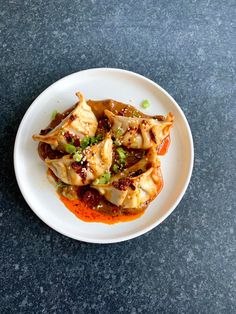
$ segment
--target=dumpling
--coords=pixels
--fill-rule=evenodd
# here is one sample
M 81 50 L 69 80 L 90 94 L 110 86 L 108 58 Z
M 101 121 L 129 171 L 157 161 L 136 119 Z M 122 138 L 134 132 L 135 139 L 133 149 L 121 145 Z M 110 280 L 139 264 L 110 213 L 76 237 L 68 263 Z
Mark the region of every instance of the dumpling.
M 80 92 L 76 93 L 80 100 L 73 111 L 64 119 L 61 122 L 58 126 L 45 135 L 33 135 L 33 139 L 36 141 L 39 141 L 47 143 L 51 145 L 52 149 L 56 149 L 61 151 L 65 151 L 65 146 L 68 142 L 67 143 L 67 138 L 73 138 L 73 137 L 81 139 L 86 136 L 94 136 L 96 132 L 98 123 L 96 117 L 91 109 L 87 104 L 83 95 Z
M 59 159 L 46 159 L 45 161 L 47 165 L 53 172 L 57 177 L 65 183 L 71 185 L 80 186 L 90 184 L 94 180 L 110 169 L 112 162 L 112 147 L 113 143 L 110 134 L 108 134 L 105 139 L 98 144 L 88 147 L 83 151 L 83 155 L 82 159 L 80 163 L 75 161 L 71 155 L 66 155 Z
M 109 120 L 112 126 L 112 131 L 116 139 L 120 141 L 122 145 L 135 149 L 148 149 L 153 146 L 159 146 L 163 140 L 169 133 L 174 120 L 174 117 L 172 113 L 169 113 L 166 117 L 164 121 L 160 121 L 156 119 L 150 118 L 136 118 L 120 116 L 113 114 L 110 110 L 105 110 L 105 113 Z
M 94 183 L 90 186 L 96 189 L 110 202 L 116 205 L 125 208 L 140 208 L 146 202 L 153 200 L 161 190 L 163 183 L 160 167 L 160 162 L 158 158 L 154 147 L 148 151 L 147 156 L 131 167 L 126 169 L 121 173 L 111 177 L 110 183 L 106 184 L 96 184 Z

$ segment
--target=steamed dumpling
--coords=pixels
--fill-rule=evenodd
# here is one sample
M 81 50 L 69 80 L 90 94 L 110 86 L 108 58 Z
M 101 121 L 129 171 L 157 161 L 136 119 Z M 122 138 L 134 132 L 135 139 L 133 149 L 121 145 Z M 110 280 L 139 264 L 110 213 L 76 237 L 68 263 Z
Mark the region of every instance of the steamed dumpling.
M 112 131 L 116 139 L 118 139 L 121 143 L 123 145 L 129 148 L 140 149 L 148 149 L 151 147 L 160 145 L 165 137 L 169 134 L 174 118 L 172 113 L 168 114 L 164 121 L 158 121 L 157 119 L 149 118 L 135 118 L 120 116 L 113 114 L 110 110 L 105 110 L 105 113 L 109 120 L 112 126 Z
M 59 159 L 53 159 L 51 160 L 47 158 L 45 161 L 47 165 L 60 180 L 67 184 L 71 185 L 80 186 L 90 184 L 94 180 L 110 169 L 112 162 L 112 143 L 111 136 L 108 134 L 105 139 L 98 144 L 90 146 L 83 151 L 83 157 L 81 163 L 75 162 L 71 155 L 67 155 Z
M 76 95 L 78 96 L 80 100 L 73 111 L 64 119 L 61 122 L 58 126 L 45 135 L 33 135 L 33 140 L 47 143 L 51 145 L 52 149 L 56 149 L 61 151 L 65 151 L 65 145 L 68 143 L 67 140 L 68 135 L 73 138 L 73 137 L 81 139 L 86 136 L 94 136 L 96 132 L 98 123 L 96 117 L 91 109 L 87 104 L 83 95 L 79 91 Z
M 111 177 L 110 183 L 106 184 L 97 184 L 93 183 L 92 187 L 96 189 L 110 202 L 116 205 L 125 208 L 138 208 L 142 206 L 145 202 L 153 200 L 161 190 L 163 183 L 160 168 L 160 162 L 157 156 L 154 148 L 151 148 L 148 153 L 147 156 L 131 167 L 126 169 L 121 173 Z

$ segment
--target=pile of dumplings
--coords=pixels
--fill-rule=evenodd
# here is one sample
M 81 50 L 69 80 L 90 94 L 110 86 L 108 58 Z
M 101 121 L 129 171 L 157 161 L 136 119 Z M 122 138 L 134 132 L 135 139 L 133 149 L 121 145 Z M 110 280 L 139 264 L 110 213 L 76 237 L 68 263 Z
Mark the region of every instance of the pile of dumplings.
M 86 137 L 91 137 L 95 136 L 98 125 L 97 119 L 91 108 L 86 102 L 84 96 L 78 92 L 77 95 L 79 100 L 74 109 L 62 120 L 58 126 L 45 135 L 33 135 L 33 140 L 46 143 L 50 145 L 52 149 L 65 153 L 63 157 L 55 159 L 46 158 L 45 162 L 48 168 L 63 182 L 68 185 L 79 186 L 90 185 L 90 187 L 95 189 L 110 202 L 115 205 L 125 208 L 139 208 L 154 199 L 159 192 L 162 185 L 162 177 L 160 167 L 160 162 L 156 150 L 157 148 L 169 134 L 174 119 L 173 114 L 169 113 L 162 121 L 152 118 L 147 118 L 127 117 L 113 114 L 110 110 L 103 110 L 109 121 L 111 126 L 110 130 L 102 140 L 83 149 L 81 160 L 77 161 L 73 158 L 74 153 L 67 153 L 65 148 L 68 143 L 68 137 L 64 135 L 69 133 L 71 137 L 81 140 Z M 119 173 L 109 176 L 108 182 L 102 182 L 98 179 L 106 173 L 109 173 L 113 163 L 113 145 L 114 139 L 120 142 L 121 145 L 132 149 L 140 149 L 145 150 L 145 154 L 143 158 L 129 168 L 125 168 Z

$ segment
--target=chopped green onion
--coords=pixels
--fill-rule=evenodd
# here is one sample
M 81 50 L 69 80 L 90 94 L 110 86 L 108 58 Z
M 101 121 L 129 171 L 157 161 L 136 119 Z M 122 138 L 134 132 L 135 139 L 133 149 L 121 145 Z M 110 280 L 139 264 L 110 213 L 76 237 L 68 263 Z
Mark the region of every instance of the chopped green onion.
M 63 195 L 70 200 L 72 200 L 76 198 L 76 196 L 75 192 L 71 186 L 67 185 L 68 186 L 63 187 L 62 194 Z
M 96 137 L 91 137 L 90 139 L 90 143 L 93 144 L 95 144 L 97 142 Z
M 119 169 L 118 165 L 116 164 L 114 164 L 112 168 L 115 173 L 118 173 Z
M 109 182 L 111 175 L 109 172 L 105 172 L 100 178 L 95 180 L 94 183 L 95 184 L 107 184 Z
M 66 144 L 65 147 L 66 152 L 70 154 L 74 154 L 76 151 L 76 147 L 74 145 L 70 144 Z
M 103 135 L 102 134 L 98 134 L 96 137 L 97 141 L 101 141 L 103 139 Z
M 125 159 L 126 157 L 125 151 L 122 149 L 124 148 L 118 147 L 116 150 L 119 155 L 120 159 Z
M 123 129 L 119 128 L 118 128 L 115 133 L 116 133 L 116 137 L 120 137 L 124 132 Z
M 81 154 L 83 150 L 82 149 L 81 147 L 77 147 L 76 149 L 76 153 L 80 153 Z
M 65 193 L 63 193 L 66 198 L 70 200 L 76 199 L 75 198 L 75 197 L 69 193 L 63 192 Z
M 126 163 L 126 159 L 120 159 L 120 161 L 121 165 L 125 165 Z
M 62 182 L 60 181 L 56 183 L 56 188 L 58 188 L 62 187 Z
M 144 109 L 148 108 L 150 105 L 150 103 L 147 99 L 143 101 L 142 104 L 141 104 Z
M 73 158 L 76 162 L 80 162 L 82 159 L 83 155 L 78 151 L 76 151 L 73 156 Z
M 98 136 L 87 137 L 89 136 L 83 138 L 81 142 L 81 148 L 84 149 L 90 145 L 90 144 L 94 144 L 100 142 L 98 141 L 102 140 L 103 136 L 100 134 L 96 135 Z
M 100 180 L 103 180 L 105 185 L 107 182 L 108 184 L 109 179 L 110 181 L 111 174 L 109 172 L 105 172 L 102 176 Z
M 124 150 L 120 147 L 119 146 L 116 150 L 118 154 L 120 159 L 120 163 L 121 165 L 125 165 L 126 163 L 126 154 Z
M 51 120 L 54 120 L 56 116 L 58 113 L 58 111 L 56 110 L 54 110 L 51 115 Z
M 61 181 L 60 181 L 56 183 L 56 188 L 62 188 L 68 186 L 68 185 Z
M 81 141 L 81 148 L 84 149 L 90 145 L 90 137 L 84 137 Z
M 119 140 L 115 140 L 114 143 L 115 146 L 121 146 L 121 142 Z
M 104 137 L 100 134 L 96 135 L 98 136 L 94 136 L 90 137 L 90 140 L 91 144 L 97 143 L 99 141 Z

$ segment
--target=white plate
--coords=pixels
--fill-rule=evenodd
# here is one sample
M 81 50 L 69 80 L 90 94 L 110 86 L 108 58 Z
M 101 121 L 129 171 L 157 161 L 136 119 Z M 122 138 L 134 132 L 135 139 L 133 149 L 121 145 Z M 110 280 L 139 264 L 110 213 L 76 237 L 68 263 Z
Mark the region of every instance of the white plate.
M 186 191 L 191 175 L 193 164 L 193 143 L 190 129 L 183 112 L 173 98 L 162 88 L 150 80 L 140 75 L 128 71 L 117 69 L 100 68 L 87 70 L 72 74 L 54 83 L 38 96 L 27 111 L 19 127 L 15 142 L 14 155 L 14 164 L 17 181 L 24 198 L 38 217 L 55 230 L 69 237 L 86 242 L 101 243 L 112 243 L 127 240 L 142 235 L 162 222 L 174 209 L 178 204 Z M 53 110 L 63 111 L 77 101 L 75 94 L 79 89 L 87 99 L 103 99 L 112 98 L 121 102 L 135 104 L 139 110 L 143 99 L 148 99 L 152 105 L 144 112 L 150 114 L 166 114 L 171 111 L 175 116 L 175 122 L 174 127 L 171 131 L 171 146 L 166 156 L 161 157 L 162 171 L 164 182 L 164 187 L 160 194 L 150 205 L 143 216 L 133 221 L 109 225 L 101 223 L 87 223 L 80 220 L 69 211 L 58 198 L 53 187 L 46 178 L 46 167 L 38 155 L 37 144 L 32 139 L 32 134 L 38 133 L 42 129 L 46 127 L 49 122 L 51 114 Z

